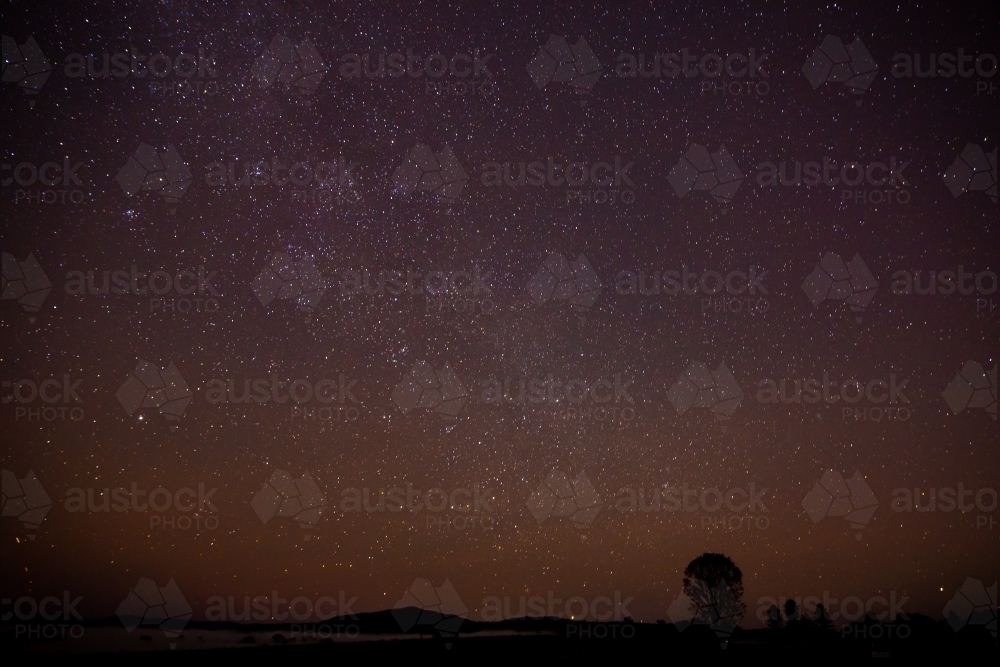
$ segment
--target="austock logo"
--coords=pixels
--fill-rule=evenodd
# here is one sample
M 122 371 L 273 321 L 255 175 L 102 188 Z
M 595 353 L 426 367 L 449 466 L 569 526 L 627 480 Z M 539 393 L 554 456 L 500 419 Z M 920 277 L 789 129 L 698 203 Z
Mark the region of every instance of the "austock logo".
M 824 372 L 821 377 L 772 380 L 768 379 L 758 381 L 756 399 L 761 404 L 833 405 L 841 402 L 841 417 L 844 422 L 852 418 L 855 422 L 870 421 L 906 422 L 911 418 L 910 401 L 904 392 L 910 378 L 900 378 L 894 373 L 890 373 L 888 379 L 878 377 L 862 381 L 852 376 L 841 381 L 833 380 L 828 372 Z
M 20 87 L 29 98 L 29 105 L 33 108 L 35 104 L 34 96 L 38 95 L 52 71 L 52 66 L 38 45 L 33 36 L 29 36 L 25 43 L 18 45 L 16 39 L 7 35 L 2 35 L 2 52 L 3 62 L 2 79 L 4 83 L 13 83 Z
M 685 482 L 678 487 L 668 483 L 648 488 L 622 487 L 605 503 L 582 469 L 573 480 L 560 469 L 553 468 L 545 480 L 536 489 L 526 504 L 539 525 L 551 518 L 566 518 L 580 530 L 589 527 L 606 504 L 608 511 L 624 514 L 674 513 L 697 514 L 701 528 L 713 530 L 767 530 L 770 526 L 770 512 L 762 498 L 771 489 L 765 486 L 758 490 L 756 483 L 751 482 L 747 488 L 734 487 L 724 491 L 714 487 L 692 488 Z
M 585 312 L 590 310 L 600 295 L 603 285 L 584 254 L 580 254 L 575 261 L 570 261 L 561 253 L 551 253 L 528 282 L 527 286 L 532 299 L 536 305 L 543 305 L 551 301 L 566 301 L 572 310 L 579 312 Z
M 855 255 L 849 263 L 845 263 L 838 253 L 827 252 L 802 284 L 802 289 L 813 305 L 817 307 L 827 299 L 844 302 L 854 313 L 862 313 L 868 308 L 878 289 L 878 283 L 859 254 Z M 860 314 L 856 319 L 860 322 Z
M 748 273 L 738 270 L 725 272 L 712 270 L 694 271 L 686 264 L 682 264 L 681 270 L 621 271 L 615 276 L 615 290 L 618 295 L 646 297 L 665 296 L 700 296 L 701 313 L 730 314 L 744 312 L 751 314 L 762 314 L 770 309 L 769 291 L 764 284 L 769 272 L 750 264 Z
M 268 263 L 253 280 L 252 288 L 255 295 L 262 305 L 266 307 L 275 299 L 293 301 L 300 311 L 308 316 L 315 310 L 326 291 L 326 280 L 315 266 L 313 258 L 303 258 L 295 261 L 286 252 L 276 252 L 270 259 Z
M 852 477 L 847 479 L 838 471 L 828 470 L 802 501 L 802 506 L 815 525 L 827 516 L 842 517 L 857 531 L 855 537 L 859 542 L 862 537 L 861 531 L 869 522 L 878 508 L 878 501 L 860 472 L 856 471 Z
M 555 189 L 559 193 L 565 193 L 565 198 L 559 197 L 567 204 L 631 204 L 635 202 L 635 185 L 630 176 L 635 161 L 623 161 L 622 155 L 615 155 L 613 161 L 575 161 L 563 163 L 551 155 L 543 160 L 508 162 L 489 161 L 482 165 L 480 180 L 484 186 L 521 188 L 526 187 Z
M 15 256 L 4 251 L 0 256 L 2 263 L 2 289 L 0 298 L 4 301 L 17 301 L 29 315 L 29 321 L 34 323 L 34 313 L 38 312 L 51 291 L 52 285 L 33 253 L 29 253 L 24 261 L 17 260 Z
M 290 421 L 328 424 L 357 421 L 360 417 L 359 402 L 353 392 L 358 380 L 351 380 L 342 372 L 335 377 L 324 377 L 314 380 L 303 378 L 285 379 L 276 374 L 266 377 L 236 379 L 232 378 L 214 378 L 208 381 L 204 393 L 205 402 L 214 405 L 256 405 L 268 404 L 283 405 L 290 404 Z
M 82 189 L 84 183 L 77 174 L 84 164 L 80 161 L 72 162 L 70 158 L 62 157 L 61 163 L 51 160 L 40 163 L 30 161 L 12 162 L 3 162 L 1 169 L 0 186 L 6 188 L 17 185 L 14 191 L 14 204 L 20 203 L 44 205 L 65 204 L 77 205 L 82 203 L 87 198 Z
M 540 484 L 527 502 L 527 506 L 539 525 L 551 517 L 567 518 L 579 530 L 590 526 L 603 506 L 603 502 L 584 471 L 580 471 L 574 479 L 570 479 L 568 475 L 559 469 L 553 468 L 544 481 Z
M 990 415 L 995 422 L 997 418 L 997 364 L 987 372 L 982 363 L 972 360 L 968 360 L 960 371 L 945 389 L 942 394 L 953 414 L 957 415 L 967 409 L 980 408 Z
M 441 369 L 436 372 L 429 362 L 421 360 L 416 362 L 392 391 L 392 400 L 405 416 L 417 408 L 429 410 L 437 414 L 444 420 L 455 420 L 470 396 L 449 363 L 445 362 Z
M 22 523 L 27 530 L 38 530 L 44 520 L 52 505 L 52 501 L 33 472 L 29 471 L 24 478 L 19 480 L 14 472 L 5 469 L 0 472 L 0 485 L 2 485 L 2 510 L 0 514 L 4 517 L 14 517 Z M 32 541 L 36 538 L 33 533 L 28 535 L 28 540 Z
M 396 194 L 407 197 L 418 191 L 432 193 L 445 203 L 453 203 L 458 199 L 468 180 L 468 175 L 450 146 L 446 144 L 440 153 L 436 153 L 426 144 L 418 143 L 411 150 L 404 161 L 397 167 L 392 176 Z
M 976 306 L 977 314 L 994 308 L 992 299 L 986 300 L 997 292 L 997 274 L 989 269 L 977 273 L 967 272 L 964 265 L 959 264 L 956 270 L 899 270 L 892 274 L 891 292 L 895 295 L 947 295 L 958 294 L 966 296 L 976 294 Z
M 894 155 L 890 155 L 887 161 L 858 159 L 836 160 L 824 155 L 821 160 L 806 161 L 794 160 L 790 171 L 788 161 L 766 161 L 757 165 L 756 181 L 758 185 L 769 188 L 786 187 L 798 187 L 814 188 L 822 185 L 831 189 L 840 187 L 840 204 L 849 203 L 867 205 L 896 204 L 907 205 L 911 200 L 911 184 L 905 172 L 912 162 L 899 159 Z
M 477 94 L 487 98 L 494 95 L 496 91 L 492 72 L 489 68 L 489 62 L 496 54 L 486 53 L 477 48 L 455 53 L 415 53 L 411 47 L 404 52 L 380 53 L 346 53 L 339 58 L 339 75 L 345 79 L 397 79 L 401 78 L 424 79 L 424 92 L 452 98 L 468 98 Z
M 165 368 L 161 369 L 151 362 L 139 359 L 135 369 L 118 390 L 116 398 L 130 417 L 142 408 L 157 408 L 168 422 L 171 431 L 178 429 L 178 421 L 193 398 L 193 394 L 174 363 L 170 362 Z
M 409 47 L 406 52 L 380 53 L 345 53 L 331 58 L 339 63 L 336 73 L 343 79 L 425 79 L 424 92 L 453 97 L 464 97 L 478 93 L 488 97 L 496 92 L 489 63 L 495 54 L 484 53 L 478 48 L 463 52 L 448 54 L 438 52 L 419 54 Z M 293 88 L 307 105 L 330 68 L 310 39 L 303 39 L 298 45 L 283 35 L 277 35 L 254 63 L 252 74 L 264 89 L 279 83 Z
M 988 154 L 980 145 L 968 143 L 943 176 L 945 183 L 955 199 L 967 192 L 983 191 L 994 203 L 997 203 L 997 185 L 998 181 L 997 160 L 997 148 Z
M 295 302 L 307 318 L 312 314 L 328 289 L 334 289 L 336 295 L 347 300 L 366 297 L 379 298 L 405 295 L 417 302 L 420 296 L 425 297 L 423 311 L 424 315 L 492 315 L 498 307 L 491 297 L 493 293 L 489 284 L 493 270 L 483 271 L 477 264 L 457 270 L 438 269 L 423 271 L 411 265 L 397 269 L 343 269 L 337 275 L 325 276 L 315 267 L 314 259 L 309 256 L 295 261 L 285 252 L 276 252 L 254 280 L 251 287 L 262 305 L 267 306 L 274 300 L 287 300 Z
M 327 499 L 307 471 L 298 479 L 294 479 L 290 473 L 277 468 L 268 481 L 251 501 L 251 506 L 262 522 L 266 524 L 275 517 L 292 517 L 304 531 L 314 529 L 327 508 Z M 311 539 L 311 534 L 306 533 L 305 540 Z
M 277 83 L 290 87 L 303 99 L 313 96 L 329 68 L 310 39 L 304 39 L 297 45 L 288 38 L 279 34 L 274 37 L 267 48 L 254 62 L 252 75 L 263 88 L 268 88 Z
M 117 174 L 115 180 L 126 195 L 132 197 L 142 191 L 158 191 L 169 205 L 176 206 L 184 196 L 192 180 L 191 171 L 175 147 L 171 145 L 163 152 L 148 144 L 142 143 Z M 172 207 L 171 212 L 177 211 Z
M 842 83 L 854 94 L 860 97 L 854 101 L 857 106 L 861 106 L 861 96 L 868 90 L 877 74 L 878 66 L 860 38 L 846 46 L 839 37 L 827 35 L 803 66 L 802 70 L 814 91 L 826 83 Z
M 74 403 L 82 405 L 83 401 L 77 391 L 83 380 L 73 381 L 69 374 L 64 374 L 61 380 L 54 377 L 42 380 L 27 378 L 4 380 L 0 383 L 0 403 L 4 404 L 17 403 L 14 407 L 14 422 L 23 418 L 30 422 L 79 421 L 84 419 L 84 410 L 78 405 L 69 406 Z M 30 407 L 40 401 L 43 405 L 36 407 Z
M 966 514 L 979 511 L 975 516 L 975 527 L 978 532 L 981 528 L 991 532 L 997 523 L 996 518 L 992 514 L 997 508 L 998 495 L 996 489 L 987 487 L 981 488 L 966 488 L 964 482 L 958 482 L 957 486 L 948 486 L 924 488 L 897 488 L 892 490 L 891 510 L 896 513 L 949 513 L 957 511 Z
M 896 623 L 898 619 L 908 622 L 909 618 L 904 606 L 910 599 L 906 594 L 897 596 L 897 590 L 891 590 L 888 599 L 882 596 L 875 596 L 864 600 L 856 596 L 848 596 L 841 599 L 832 596 L 830 590 L 824 590 L 821 595 L 796 596 L 792 598 L 781 596 L 763 596 L 757 600 L 756 618 L 764 622 L 783 620 L 795 622 L 805 620 L 811 612 L 814 619 L 818 619 L 820 614 L 828 621 L 842 620 L 846 622 L 841 631 L 841 636 L 845 637 L 856 633 L 858 637 L 869 636 L 877 639 L 879 632 L 890 633 L 895 632 L 897 638 L 904 639 L 910 635 L 909 626 L 905 624 L 891 630 L 885 629 L 873 629 L 868 633 L 858 628 L 852 628 L 846 624 L 855 623 L 864 619 Z
M 613 509 L 621 513 L 658 512 L 697 514 L 701 528 L 716 531 L 762 531 L 770 528 L 770 512 L 763 500 L 764 495 L 772 489 L 766 486 L 758 490 L 755 482 L 751 482 L 747 488 L 737 486 L 724 491 L 717 487 L 693 488 L 685 482 L 678 486 L 667 483 L 648 489 L 627 487 L 620 489 L 615 496 Z
M 699 93 L 703 96 L 708 94 L 732 97 L 743 96 L 766 96 L 770 91 L 769 76 L 764 67 L 767 54 L 757 55 L 757 49 L 751 47 L 747 53 L 736 52 L 728 54 L 724 57 L 718 53 L 692 54 L 690 48 L 683 48 L 676 52 L 647 54 L 623 52 L 617 56 L 615 72 L 618 78 L 669 79 L 699 79 Z
M 219 271 L 207 271 L 204 265 L 199 265 L 195 271 L 183 269 L 172 273 L 162 270 L 147 273 L 139 270 L 138 265 L 132 264 L 130 269 L 74 271 L 67 272 L 64 287 L 65 293 L 72 296 L 93 296 L 124 295 L 149 296 L 149 312 L 180 314 L 219 312 L 219 293 L 213 282 Z
M 713 585 L 700 579 L 685 579 L 683 591 L 668 609 L 667 614 L 680 633 L 693 624 L 706 625 L 711 628 L 720 642 L 721 648 L 726 648 L 730 637 L 745 614 L 745 605 L 741 603 L 725 580 L 721 579 Z
M 739 406 L 744 394 L 724 361 L 713 371 L 700 361 L 691 361 L 683 373 L 668 391 L 668 398 L 679 414 L 684 414 L 689 408 L 708 408 L 723 425 L 726 429 L 725 422 L 729 421 Z
M 64 508 L 69 513 L 124 513 L 129 512 L 150 513 L 149 529 L 192 531 L 199 533 L 203 530 L 216 530 L 219 525 L 219 511 L 211 499 L 219 489 L 215 487 L 206 490 L 204 482 L 197 483 L 197 489 L 183 486 L 174 491 L 160 486 L 148 491 L 139 487 L 138 483 L 132 481 L 130 488 L 120 487 L 102 489 L 75 487 L 68 489 L 65 494 Z
M 941 612 L 953 630 L 957 632 L 969 626 L 983 626 L 996 639 L 998 632 L 998 611 L 997 582 L 987 589 L 982 581 L 969 576 Z
M 148 54 L 131 47 L 127 51 L 114 53 L 107 52 L 96 54 L 68 53 L 64 60 L 64 74 L 69 79 L 83 79 L 134 78 L 147 81 L 152 94 L 171 94 L 181 96 L 211 96 L 219 94 L 218 74 L 215 68 L 215 55 L 202 48 L 198 49 L 197 54 L 181 52 L 174 55 L 161 52 Z
M 954 53 L 896 53 L 893 57 L 893 65 L 891 71 L 894 78 L 938 78 L 951 79 L 955 77 L 966 79 L 976 78 L 976 96 L 993 96 L 997 91 L 996 82 L 988 81 L 997 75 L 997 58 L 995 54 L 986 52 L 975 55 L 966 53 L 964 48 L 958 47 Z
M 381 487 L 376 490 L 368 487 L 350 487 L 342 489 L 340 508 L 345 514 L 358 513 L 393 513 L 419 514 L 424 511 L 424 527 L 460 531 L 480 529 L 491 530 L 495 527 L 495 512 L 490 503 L 497 498 L 494 489 L 476 484 L 471 487 L 458 487 L 448 490 L 438 487 L 422 490 L 407 482 L 405 488 L 400 486 Z
M 692 191 L 708 192 L 711 197 L 722 206 L 721 212 L 725 213 L 730 202 L 744 180 L 745 176 L 724 146 L 720 146 L 718 151 L 711 153 L 704 145 L 692 143 L 668 174 L 667 179 L 679 198 L 682 198 Z
M 345 591 L 339 591 L 336 599 L 329 595 L 322 595 L 314 599 L 306 596 L 282 597 L 278 590 L 270 590 L 267 595 L 243 596 L 242 609 L 237 611 L 239 597 L 215 595 L 206 600 L 205 619 L 216 622 L 256 621 L 260 622 L 291 621 L 298 622 L 291 627 L 292 642 L 296 640 L 296 635 L 301 634 L 303 639 L 312 638 L 329 639 L 335 631 L 338 639 L 342 630 L 350 638 L 356 638 L 360 632 L 357 625 L 297 625 L 314 618 L 321 622 L 333 619 L 358 620 L 352 608 L 359 598 L 353 595 L 349 600 Z
M 517 406 L 526 414 L 534 410 L 535 405 L 540 412 L 550 410 L 553 420 L 629 424 L 635 421 L 634 400 L 628 390 L 635 382 L 621 374 L 593 377 L 567 377 L 549 373 L 544 376 L 497 377 L 493 375 L 480 383 L 481 388 L 480 399 L 484 405 Z
M 357 203 L 361 196 L 357 189 L 358 177 L 354 172 L 359 166 L 359 162 L 348 160 L 343 154 L 333 159 L 319 159 L 309 155 L 304 159 L 274 157 L 269 160 L 239 159 L 218 159 L 206 164 L 204 179 L 205 185 L 219 192 L 223 189 L 234 188 L 241 193 L 245 188 L 256 194 L 271 185 L 277 190 L 279 199 L 296 204 L 329 208 L 334 206 Z
M 32 596 L 22 596 L 14 598 L 0 597 L 0 620 L 6 624 L 13 620 L 13 638 L 28 640 L 51 640 L 82 639 L 86 632 L 81 623 L 84 619 L 76 608 L 83 599 L 83 595 L 72 598 L 70 591 L 63 589 L 61 598 L 53 595 L 46 596 L 39 599 Z
M 487 622 L 493 622 L 511 619 L 567 619 L 571 621 L 584 621 L 589 618 L 601 624 L 596 626 L 570 624 L 566 625 L 566 638 L 574 637 L 582 639 L 634 638 L 635 628 L 632 624 L 632 615 L 628 607 L 635 599 L 630 596 L 623 599 L 621 591 L 615 590 L 613 599 L 602 595 L 588 599 L 576 594 L 566 599 L 555 596 L 555 591 L 549 590 L 546 595 L 517 596 L 512 600 L 511 596 L 488 596 L 483 599 L 480 609 L 480 620 Z
M 602 67 L 585 39 L 581 36 L 576 43 L 570 45 L 564 37 L 552 34 L 527 65 L 528 73 L 537 89 L 542 89 L 551 83 L 563 83 L 579 94 L 589 94 L 601 75 Z
M 405 633 L 415 628 L 421 631 L 428 630 L 447 640 L 457 637 L 462 624 L 469 614 L 469 610 L 450 581 L 446 579 L 442 586 L 436 587 L 429 580 L 417 577 L 402 598 L 395 603 L 392 613 L 400 628 Z M 446 647 L 451 649 L 451 643 L 447 642 Z
M 535 376 L 489 376 L 471 384 L 480 386 L 479 400 L 483 406 L 519 408 L 525 415 L 532 414 L 546 416 L 558 421 L 574 420 L 616 423 L 629 423 L 635 420 L 634 400 L 628 390 L 635 382 L 618 373 L 601 377 L 567 377 L 549 373 Z M 419 408 L 437 413 L 442 419 L 453 421 L 473 395 L 459 379 L 448 362 L 436 372 L 428 361 L 417 361 L 392 392 L 392 402 L 405 414 Z
M 345 269 L 336 277 L 331 279 L 331 285 L 335 281 L 340 297 L 350 300 L 365 298 L 388 298 L 405 295 L 417 303 L 420 296 L 424 296 L 423 311 L 425 316 L 478 315 L 493 315 L 498 308 L 492 297 L 493 293 L 489 283 L 493 270 L 483 271 L 476 263 L 470 269 L 462 268 L 457 270 L 441 269 L 422 271 L 409 264 L 405 269 Z
M 170 579 L 166 586 L 160 588 L 153 579 L 142 577 L 117 608 L 116 614 L 129 634 L 139 627 L 155 627 L 161 630 L 168 639 L 175 639 L 179 637 L 193 614 L 193 610 L 190 606 L 174 580 Z M 176 644 L 171 642 L 170 647 L 175 648 Z

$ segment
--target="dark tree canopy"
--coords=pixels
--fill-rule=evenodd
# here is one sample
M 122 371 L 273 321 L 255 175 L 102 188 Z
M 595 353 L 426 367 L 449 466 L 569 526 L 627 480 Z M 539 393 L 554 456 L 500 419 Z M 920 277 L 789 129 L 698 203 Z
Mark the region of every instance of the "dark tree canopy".
M 684 585 L 687 589 L 691 584 L 691 580 L 697 579 L 703 582 L 713 589 L 717 587 L 720 582 L 725 582 L 736 599 L 741 600 L 744 590 L 742 572 L 729 557 L 722 554 L 712 553 L 705 553 L 690 562 L 684 572 Z
M 774 630 L 784 629 L 784 619 L 777 605 L 772 604 L 767 611 L 767 627 Z
M 813 622 L 814 627 L 819 630 L 825 632 L 832 631 L 834 628 L 830 615 L 823 604 L 819 603 L 816 607 Z
M 744 591 L 741 571 L 730 558 L 722 554 L 706 553 L 689 563 L 684 572 L 684 591 L 694 605 L 694 613 L 696 621 L 710 625 L 718 632 L 730 633 L 745 613 L 746 606 L 740 601 Z
M 786 617 L 788 621 L 793 621 L 798 620 L 799 612 L 797 604 L 794 600 L 788 599 L 790 600 L 786 600 L 784 607 L 784 612 Z

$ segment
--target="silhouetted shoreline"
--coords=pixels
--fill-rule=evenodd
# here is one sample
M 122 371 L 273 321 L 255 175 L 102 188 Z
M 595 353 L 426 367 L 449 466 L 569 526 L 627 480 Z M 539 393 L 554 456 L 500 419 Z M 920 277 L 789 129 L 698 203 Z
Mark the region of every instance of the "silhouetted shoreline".
M 0 627 L 0 643 L 5 654 L 84 653 L 103 661 L 134 660 L 141 651 L 143 661 L 157 664 L 182 658 L 185 662 L 227 659 L 231 657 L 269 659 L 360 659 L 429 656 L 459 659 L 463 656 L 477 660 L 533 658 L 608 660 L 668 653 L 671 657 L 691 659 L 712 655 L 717 659 L 777 656 L 815 659 L 819 655 L 848 660 L 880 657 L 930 659 L 984 658 L 997 655 L 997 640 L 982 626 L 968 626 L 955 633 L 947 622 L 916 613 L 892 623 L 881 623 L 872 618 L 835 629 L 821 629 L 803 625 L 778 629 L 735 629 L 727 642 L 704 624 L 575 621 L 557 618 L 520 618 L 489 622 L 462 619 L 456 637 L 433 631 L 433 623 L 402 633 L 392 609 L 314 622 L 292 623 L 250 623 L 190 621 L 179 637 L 166 638 L 158 630 L 142 629 L 127 634 L 116 617 L 78 621 L 85 634 L 81 639 L 24 639 L 25 627 L 16 638 L 17 626 L 7 623 Z M 119 638 L 121 644 L 87 647 L 86 637 L 98 634 Z M 427 623 L 448 617 L 425 613 Z

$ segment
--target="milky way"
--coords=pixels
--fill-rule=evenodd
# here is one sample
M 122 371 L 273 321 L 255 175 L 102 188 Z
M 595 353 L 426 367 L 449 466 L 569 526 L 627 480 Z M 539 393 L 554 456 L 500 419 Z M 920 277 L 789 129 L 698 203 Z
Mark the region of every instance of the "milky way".
M 200 620 L 211 596 L 356 596 L 355 612 L 391 608 L 418 578 L 452 585 L 475 618 L 488 596 L 632 596 L 629 613 L 642 622 L 666 618 L 688 562 L 705 551 L 728 554 L 744 571 L 747 627 L 759 626 L 758 600 L 783 596 L 909 596 L 908 608 L 936 618 L 968 576 L 992 586 L 998 576 L 996 371 L 998 335 L 996 177 L 996 14 L 972 5 L 873 6 L 698 3 L 697 9 L 630 5 L 426 3 L 406 7 L 255 2 L 213 8 L 166 1 L 138 10 L 125 2 L 70 10 L 58 3 L 32 2 L 5 7 L 2 342 L 4 514 L 0 527 L 4 596 L 82 595 L 86 617 L 112 616 L 140 578 L 176 583 Z

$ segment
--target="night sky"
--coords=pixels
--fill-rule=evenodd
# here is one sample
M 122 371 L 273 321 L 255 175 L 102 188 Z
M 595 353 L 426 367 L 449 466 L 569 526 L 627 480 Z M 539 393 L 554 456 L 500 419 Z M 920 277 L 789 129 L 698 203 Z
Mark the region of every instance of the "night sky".
M 892 75 L 895 54 L 997 53 L 998 14 L 980 3 L 407 3 L 404 7 L 254 1 L 229 7 L 182 1 L 69 9 L 59 2 L 5 3 L 2 31 L 20 47 L 32 36 L 53 69 L 36 95 L 4 73 L 1 467 L 19 481 L 32 471 L 53 505 L 36 528 L 5 507 L 0 527 L 4 597 L 74 594 L 86 618 L 110 617 L 141 576 L 165 586 L 172 578 L 201 620 L 210 596 L 357 596 L 354 612 L 392 608 L 417 578 L 451 582 L 475 619 L 485 597 L 622 595 L 636 621 L 660 619 L 680 593 L 684 566 L 704 551 L 728 554 L 744 572 L 747 627 L 758 627 L 758 600 L 766 596 L 909 597 L 905 610 L 937 617 L 968 576 L 990 587 L 1000 573 L 996 404 L 998 228 L 996 211 L 997 59 L 983 61 L 986 77 Z M 72 512 L 73 489 L 215 489 L 208 506 L 190 511 Z M 470 511 L 350 511 L 351 489 L 467 489 L 488 499 Z M 858 37 L 878 66 L 856 93 L 840 79 L 813 86 L 801 69 L 829 34 L 850 47 Z M 896 165 L 892 183 L 767 185 L 765 163 Z M 809 495 L 827 471 L 848 480 L 856 473 L 877 500 L 876 512 L 855 525 L 822 505 L 809 517 Z M 179 66 L 191 76 L 67 76 L 89 55 L 99 72 L 105 53 L 189 54 Z M 352 59 L 375 70 L 380 54 L 469 56 L 453 60 L 467 73 L 479 51 L 479 72 L 433 77 L 344 75 Z M 765 402 L 759 392 L 783 381 L 871 382 L 871 402 Z M 254 500 L 277 471 L 309 477 L 327 502 L 318 518 Z M 182 275 L 166 294 L 107 294 L 73 291 L 90 271 L 99 293 L 105 272 Z M 963 500 L 970 511 L 898 512 L 899 490 L 988 489 Z M 667 271 L 696 273 L 709 292 L 732 271 L 755 275 L 766 291 L 667 293 Z M 620 54 L 641 54 L 651 75 L 654 53 L 698 56 L 691 76 L 622 76 Z M 969 293 L 905 294 L 898 273 L 960 272 Z M 690 510 L 626 511 L 620 498 L 696 489 Z M 762 63 L 752 77 L 696 69 L 702 55 L 753 52 Z M 834 252 L 854 273 L 822 292 L 814 305 L 802 283 Z M 30 253 L 51 283 L 51 292 L 36 309 L 15 292 Z M 543 502 L 553 468 L 578 481 L 577 514 Z M 247 380 L 322 402 L 236 402 Z M 75 381 L 80 402 L 30 400 L 31 383 Z M 753 507 L 721 509 L 704 490 L 751 490 L 760 495 Z M 545 178 L 548 165 L 580 163 L 604 185 Z M 985 163 L 952 193 L 944 176 L 962 154 Z M 642 273 L 651 289 L 658 271 L 660 294 L 629 294 L 623 272 Z M 540 185 L 495 185 L 539 161 Z M 962 369 L 986 371 L 978 394 L 952 384 Z M 126 163 L 154 150 L 163 170 L 126 172 Z M 58 184 L 25 183 L 47 161 L 59 165 Z M 176 382 L 142 404 L 142 376 Z M 878 290 L 863 307 L 852 309 L 848 295 L 867 290 L 863 264 Z M 578 50 L 562 67 L 539 48 L 562 43 Z M 683 163 L 716 158 L 696 182 Z M 282 34 L 298 64 L 281 69 Z

